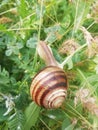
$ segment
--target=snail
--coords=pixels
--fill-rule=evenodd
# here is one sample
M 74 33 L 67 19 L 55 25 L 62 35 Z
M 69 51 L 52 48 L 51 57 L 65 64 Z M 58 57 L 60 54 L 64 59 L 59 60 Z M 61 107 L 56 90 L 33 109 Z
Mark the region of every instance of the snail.
M 68 83 L 67 82 L 67 78 L 63 69 L 59 67 L 59 64 L 55 59 L 50 48 L 48 47 L 44 41 L 40 41 L 37 47 L 38 54 L 39 54 L 41 58 L 45 61 L 46 65 L 46 67 L 36 74 L 32 81 L 30 89 L 30 93 L 32 98 L 38 105 L 48 109 L 59 108 L 61 106 L 65 99 L 67 94 Z

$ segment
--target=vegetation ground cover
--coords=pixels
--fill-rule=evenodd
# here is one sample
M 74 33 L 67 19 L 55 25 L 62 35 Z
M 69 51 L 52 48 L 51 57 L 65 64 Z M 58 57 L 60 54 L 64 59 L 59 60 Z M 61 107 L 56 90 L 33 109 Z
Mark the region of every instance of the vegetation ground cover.
M 98 130 L 98 1 L 92 0 L 19 0 L 4 0 L 0 2 L 0 130 Z M 49 110 L 43 108 L 38 106 L 31 100 L 30 93 L 30 87 L 32 79 L 37 72 L 41 69 L 45 67 L 45 63 L 38 55 L 36 51 L 36 46 L 40 40 L 45 40 L 52 50 L 55 58 L 63 67 L 64 65 L 64 70 L 68 78 L 69 86 L 68 90 L 67 97 L 64 103 L 59 109 Z

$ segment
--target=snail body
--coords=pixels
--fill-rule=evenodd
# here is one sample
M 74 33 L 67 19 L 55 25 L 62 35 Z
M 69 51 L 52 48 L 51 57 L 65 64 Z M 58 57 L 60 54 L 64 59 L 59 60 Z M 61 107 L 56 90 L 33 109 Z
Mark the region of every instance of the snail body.
M 47 66 L 48 67 L 46 67 L 42 70 L 36 74 L 32 81 L 30 89 L 30 93 L 33 100 L 34 101 L 40 106 L 45 107 L 43 108 L 51 109 L 60 107 L 64 101 L 66 97 L 67 93 L 68 84 L 67 82 L 67 78 L 64 71 L 63 70 L 63 69 L 58 66 L 58 64 L 54 58 L 52 53 L 48 47 L 44 42 L 40 42 L 38 49 L 38 52 L 40 56 L 45 62 Z
M 61 106 L 61 105 L 64 101 L 66 96 L 67 86 L 67 79 L 63 70 L 58 67 L 54 66 L 49 66 L 45 68 L 38 73 L 34 78 L 32 82 L 30 91 L 31 93 L 32 98 L 37 104 L 46 108 L 57 108 Z

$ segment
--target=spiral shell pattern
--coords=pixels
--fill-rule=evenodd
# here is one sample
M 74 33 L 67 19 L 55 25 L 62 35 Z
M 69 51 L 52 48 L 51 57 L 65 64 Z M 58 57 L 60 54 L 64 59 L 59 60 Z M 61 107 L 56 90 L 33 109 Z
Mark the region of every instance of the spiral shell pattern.
M 52 109 L 53 108 L 57 108 L 61 106 L 64 101 L 66 97 L 67 87 L 67 78 L 64 72 L 61 68 L 54 66 L 49 66 L 47 67 L 42 70 L 34 77 L 32 82 L 31 84 L 30 91 L 32 99 L 40 106 L 44 106 L 43 107 Z

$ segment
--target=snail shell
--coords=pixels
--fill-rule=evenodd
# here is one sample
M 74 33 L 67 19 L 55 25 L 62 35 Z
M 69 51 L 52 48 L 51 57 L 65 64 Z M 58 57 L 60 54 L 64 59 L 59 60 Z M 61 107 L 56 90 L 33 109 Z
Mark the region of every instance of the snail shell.
M 67 87 L 67 78 L 63 70 L 60 68 L 56 66 L 49 66 L 47 67 L 42 70 L 33 78 L 30 89 L 30 93 L 32 98 L 37 104 L 46 108 L 57 108 L 61 106 L 64 101 L 66 97 Z

